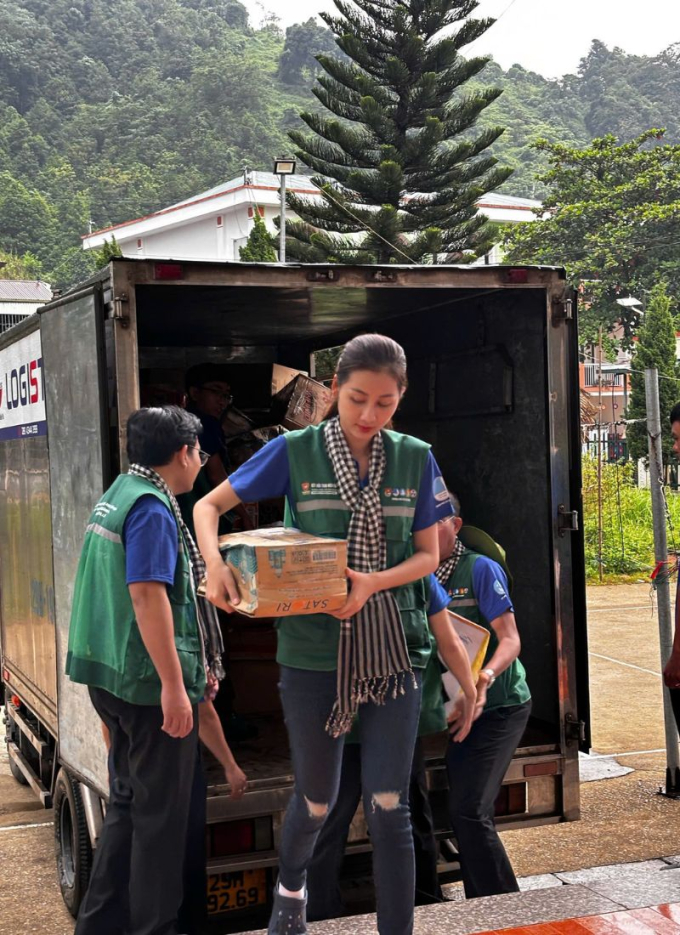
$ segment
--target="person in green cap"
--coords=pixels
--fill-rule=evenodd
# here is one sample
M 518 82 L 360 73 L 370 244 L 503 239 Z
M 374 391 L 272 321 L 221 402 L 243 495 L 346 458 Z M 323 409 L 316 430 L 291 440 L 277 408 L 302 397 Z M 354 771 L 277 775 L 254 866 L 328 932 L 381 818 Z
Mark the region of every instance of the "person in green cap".
M 473 527 L 464 527 L 458 498 L 451 494 L 452 515 L 438 522 L 440 564 L 434 575 L 448 593 L 450 610 L 490 631 L 490 642 L 478 680 L 476 719 L 468 736 L 461 743 L 449 743 L 446 758 L 449 787 L 449 816 L 458 844 L 466 898 L 471 898 L 518 891 L 517 880 L 494 824 L 494 805 L 504 777 L 527 724 L 531 709 L 531 697 L 519 656 L 521 645 L 510 595 L 510 583 L 503 551 L 487 534 Z M 449 717 L 452 732 L 456 732 L 463 711 L 457 704 Z

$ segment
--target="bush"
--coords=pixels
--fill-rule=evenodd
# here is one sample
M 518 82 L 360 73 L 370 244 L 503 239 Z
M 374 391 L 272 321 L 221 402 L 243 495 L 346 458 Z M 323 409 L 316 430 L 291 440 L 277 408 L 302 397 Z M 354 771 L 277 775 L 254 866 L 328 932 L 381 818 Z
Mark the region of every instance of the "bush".
M 632 462 L 602 463 L 602 571 L 607 577 L 629 575 L 648 578 L 655 565 L 652 518 L 651 490 L 634 486 L 634 466 Z M 599 580 L 600 558 L 598 554 L 598 504 L 597 459 L 590 456 L 584 456 L 582 461 L 583 475 L 583 501 L 586 571 L 589 582 Z M 670 520 L 668 535 L 669 551 L 680 543 L 680 496 L 672 491 L 667 491 Z

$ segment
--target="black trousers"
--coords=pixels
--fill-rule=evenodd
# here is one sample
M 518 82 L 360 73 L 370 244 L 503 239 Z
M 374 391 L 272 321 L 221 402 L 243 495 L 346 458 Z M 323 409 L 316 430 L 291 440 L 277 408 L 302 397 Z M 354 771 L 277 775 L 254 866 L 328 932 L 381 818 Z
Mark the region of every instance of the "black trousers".
M 110 731 L 114 779 L 101 838 L 96 851 L 90 883 L 78 916 L 75 935 L 175 935 L 178 910 L 182 900 L 188 821 L 197 757 L 198 711 L 194 705 L 194 725 L 190 734 L 182 739 L 171 738 L 161 730 L 163 716 L 160 706 L 132 705 L 98 688 L 90 688 L 90 696 L 97 713 Z
M 680 734 L 680 689 L 669 689 L 669 693 L 675 718 L 678 731 Z
M 318 837 L 312 860 L 307 870 L 308 905 L 307 916 L 310 921 L 320 921 L 342 916 L 345 911 L 339 883 L 340 872 L 350 826 L 362 796 L 361 771 L 361 746 L 356 743 L 346 743 L 344 748 L 341 779 L 338 798 Z M 437 874 L 437 846 L 427 787 L 425 764 L 421 742 L 419 737 L 416 742 L 409 789 L 409 804 L 414 844 L 416 876 L 416 905 L 440 901 L 443 897 Z
M 499 708 L 484 712 L 474 724 L 468 737 L 461 743 L 448 743 L 446 762 L 449 786 L 449 816 L 458 843 L 465 893 L 468 898 L 518 891 L 517 881 L 506 853 L 494 825 L 494 806 L 505 774 L 526 726 L 531 711 L 531 701 L 524 704 Z

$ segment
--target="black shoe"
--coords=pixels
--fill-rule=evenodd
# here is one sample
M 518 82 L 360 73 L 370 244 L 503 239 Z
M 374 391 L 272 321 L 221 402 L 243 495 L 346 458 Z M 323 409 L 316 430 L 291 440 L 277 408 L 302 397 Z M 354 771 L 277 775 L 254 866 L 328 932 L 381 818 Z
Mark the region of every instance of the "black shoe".
M 268 929 L 268 935 L 306 935 L 307 931 L 306 918 L 306 912 L 307 898 L 286 897 L 279 892 L 279 885 L 277 880 L 274 891 L 273 907 Z

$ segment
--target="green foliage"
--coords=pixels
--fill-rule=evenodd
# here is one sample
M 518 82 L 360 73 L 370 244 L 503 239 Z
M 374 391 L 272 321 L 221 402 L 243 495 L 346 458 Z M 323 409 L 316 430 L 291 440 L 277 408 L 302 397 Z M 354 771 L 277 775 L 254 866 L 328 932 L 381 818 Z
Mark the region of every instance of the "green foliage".
M 240 259 L 245 262 L 277 262 L 278 256 L 275 246 L 275 240 L 267 230 L 265 223 L 256 210 L 253 220 L 253 226 L 249 234 L 246 244 L 240 248 Z
M 476 0 L 386 0 L 355 0 L 354 5 L 335 0 L 339 15 L 321 14 L 348 60 L 326 54 L 317 56 L 323 72 L 312 91 L 330 115 L 306 112 L 300 116 L 311 132 L 290 131 L 299 158 L 317 174 L 313 178 L 322 190 L 323 205 L 290 193 L 288 201 L 301 220 L 290 223 L 290 255 L 302 260 L 338 260 L 344 262 L 421 262 L 435 254 L 458 260 L 466 251 L 486 252 L 491 245 L 485 217 L 477 214 L 476 203 L 482 194 L 501 185 L 512 170 L 495 167 L 497 161 L 487 150 L 504 131 L 499 126 L 472 133 L 480 114 L 499 96 L 500 90 L 489 86 L 472 91 L 467 84 L 485 68 L 487 58 L 463 58 L 459 51 L 484 33 L 494 21 L 468 18 L 478 5 Z
M 274 17 L 258 30 L 249 27 L 246 8 L 236 0 L 25 0 L 0 0 L 0 202 L 0 249 L 18 256 L 29 249 L 42 266 L 41 276 L 60 289 L 92 273 L 95 259 L 81 249 L 81 237 L 91 222 L 100 229 L 168 206 L 238 175 L 244 164 L 261 169 L 270 167 L 272 157 L 287 150 L 287 131 L 300 127 L 299 112 L 321 110 L 308 85 L 318 65 L 312 55 L 333 49 L 328 29 L 303 23 L 284 39 Z M 503 89 L 503 94 L 483 109 L 460 138 L 467 144 L 499 125 L 508 128 L 479 158 L 490 152 L 515 172 L 501 188 L 509 194 L 542 197 L 545 187 L 535 179 L 536 169 L 547 164 L 546 154 L 528 147 L 537 137 L 583 146 L 595 134 L 613 132 L 627 140 L 653 125 L 667 127 L 667 142 L 680 142 L 680 59 L 677 46 L 656 57 L 629 56 L 595 42 L 579 73 L 554 82 L 516 66 L 505 72 L 494 62 L 467 78 L 464 95 L 453 93 L 454 105 L 469 95 L 483 95 L 489 86 Z M 441 225 L 428 221 L 417 249 L 435 249 Z M 401 81 L 399 61 L 389 61 L 390 81 Z M 367 101 L 367 113 L 380 124 L 380 94 L 375 108 Z M 418 46 L 405 43 L 402 52 L 410 60 L 419 54 Z M 424 77 L 418 94 L 421 106 L 427 104 L 428 85 Z M 389 229 L 395 214 L 387 208 L 380 221 Z M 395 185 L 394 166 L 386 166 L 387 180 Z M 665 261 L 671 270 L 676 262 L 671 248 Z M 378 24 L 384 4 L 372 4 Z M 410 0 L 410 8 L 424 9 L 424 0 Z M 445 69 L 435 62 L 432 70 L 440 79 Z M 477 67 L 459 57 L 460 70 Z M 351 63 L 341 49 L 341 67 Z
M 315 18 L 309 18 L 306 22 L 292 25 L 286 29 L 284 47 L 279 62 L 278 75 L 282 81 L 288 84 L 308 86 L 321 68 L 317 59 L 318 54 L 336 51 L 335 40 L 330 30 L 321 26 Z
M 602 517 L 603 521 L 602 570 L 605 576 L 636 574 L 640 577 L 648 578 L 655 564 L 650 490 L 636 487 L 633 481 L 634 466 L 631 462 L 618 464 L 602 463 Z M 600 562 L 598 544 L 598 488 L 596 459 L 588 456 L 582 459 L 584 527 L 586 568 L 588 580 L 599 581 Z M 674 535 L 668 534 L 671 547 L 680 527 L 680 494 L 669 492 L 667 496 Z
M 120 247 L 113 234 L 111 240 L 106 240 L 101 248 L 92 252 L 97 269 L 101 269 L 108 265 L 112 258 L 123 256 Z
M 0 249 L 20 254 L 29 249 L 39 257 L 45 278 L 60 289 L 93 272 L 96 262 L 81 249 L 81 238 L 92 220 L 95 230 L 153 212 L 238 175 L 244 164 L 265 168 L 287 145 L 286 131 L 310 97 L 305 87 L 282 87 L 277 72 L 285 40 L 273 22 L 257 32 L 248 27 L 246 8 L 236 0 L 81 0 L 0 0 Z
M 677 377 L 675 325 L 671 311 L 671 303 L 664 284 L 660 283 L 653 288 L 644 316 L 632 360 L 631 393 L 627 416 L 630 420 L 646 418 L 645 387 L 644 375 L 641 371 L 655 367 L 659 374 L 659 396 L 662 431 L 663 460 L 666 464 L 671 453 L 672 443 L 669 420 L 670 411 L 680 397 L 680 382 Z M 627 426 L 627 438 L 632 459 L 646 458 L 648 454 L 648 441 L 645 423 L 635 423 Z
M 541 177 L 549 189 L 543 204 L 545 214 L 532 224 L 518 225 L 505 238 L 509 261 L 566 265 L 571 281 L 583 283 L 584 294 L 581 338 L 583 343 L 594 342 L 600 326 L 607 333 L 621 320 L 626 338 L 630 339 L 640 321 L 636 310 L 622 308 L 615 300 L 629 294 L 644 300 L 658 281 L 667 280 L 674 295 L 680 293 L 680 164 L 680 144 L 660 144 L 665 131 L 652 129 L 624 144 L 611 135 L 597 139 L 584 148 L 542 140 L 534 145 L 547 156 L 550 167 Z
M 21 255 L 0 251 L 0 279 L 34 280 L 42 278 L 42 268 L 40 262 L 36 256 L 30 253 L 26 253 Z

